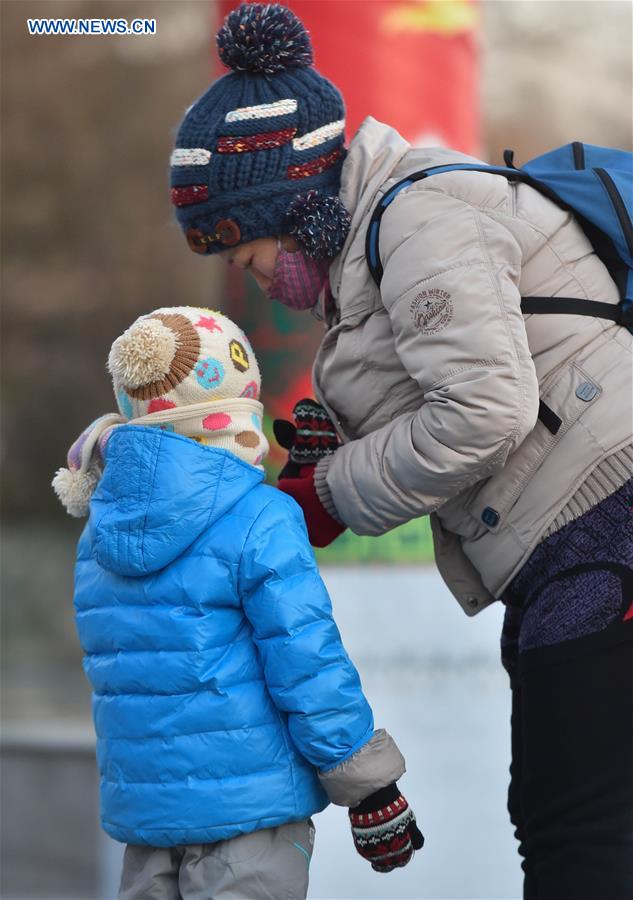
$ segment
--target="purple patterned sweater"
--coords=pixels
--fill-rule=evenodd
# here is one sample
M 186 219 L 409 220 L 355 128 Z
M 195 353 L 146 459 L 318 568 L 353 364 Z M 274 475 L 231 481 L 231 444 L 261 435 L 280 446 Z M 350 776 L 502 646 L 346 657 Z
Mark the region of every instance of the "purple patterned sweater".
M 590 510 L 566 525 L 539 544 L 501 597 L 506 609 L 501 641 L 502 658 L 506 667 L 511 667 L 517 653 L 585 636 L 605 628 L 617 620 L 633 618 L 633 597 L 630 593 L 633 582 L 633 478 Z

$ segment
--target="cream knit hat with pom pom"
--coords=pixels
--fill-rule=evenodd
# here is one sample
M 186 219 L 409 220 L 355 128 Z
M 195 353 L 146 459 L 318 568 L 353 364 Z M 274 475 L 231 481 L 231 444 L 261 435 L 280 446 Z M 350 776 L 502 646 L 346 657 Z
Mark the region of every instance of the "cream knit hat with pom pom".
M 263 408 L 258 401 L 261 381 L 258 364 L 248 339 L 235 323 L 219 312 L 192 307 L 161 308 L 139 318 L 112 345 L 108 362 L 120 413 L 101 417 L 76 440 L 68 453 L 68 468 L 59 470 L 53 482 L 54 489 L 70 515 L 81 516 L 87 513 L 90 499 L 101 474 L 101 453 L 113 428 L 123 424 L 153 426 L 194 438 L 201 443 L 229 450 L 250 464 L 260 467 L 269 447 L 262 430 Z
M 192 307 L 161 308 L 138 319 L 112 346 L 108 363 L 121 413 L 131 419 L 161 410 L 214 400 L 241 398 L 259 399 L 260 375 L 257 361 L 247 338 L 237 325 L 221 313 Z

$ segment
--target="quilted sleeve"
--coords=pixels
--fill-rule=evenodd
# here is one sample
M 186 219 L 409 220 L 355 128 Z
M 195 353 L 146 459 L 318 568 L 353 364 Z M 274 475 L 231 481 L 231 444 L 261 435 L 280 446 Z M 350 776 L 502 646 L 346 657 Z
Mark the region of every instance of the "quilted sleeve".
M 520 246 L 504 223 L 459 199 L 435 190 L 404 191 L 385 213 L 381 230 L 381 256 L 385 265 L 380 294 L 390 318 L 396 352 L 405 370 L 421 389 L 423 400 L 418 410 L 402 414 L 383 427 L 340 448 L 334 456 L 319 467 L 320 480 L 326 482 L 339 518 L 358 534 L 378 535 L 412 518 L 432 512 L 461 491 L 496 472 L 533 429 L 538 411 L 538 384 L 521 313 L 519 285 L 522 257 Z

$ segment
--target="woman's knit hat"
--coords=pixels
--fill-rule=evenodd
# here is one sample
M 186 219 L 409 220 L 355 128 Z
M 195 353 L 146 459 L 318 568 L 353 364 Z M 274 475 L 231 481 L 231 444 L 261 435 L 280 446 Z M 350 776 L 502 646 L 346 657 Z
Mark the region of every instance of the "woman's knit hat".
M 257 360 L 243 331 L 227 317 L 213 310 L 190 307 L 161 308 L 138 319 L 112 345 L 108 361 L 120 414 L 108 414 L 93 422 L 71 446 L 67 458 L 68 468 L 58 470 L 52 485 L 68 512 L 76 517 L 86 515 L 91 497 L 101 476 L 103 452 L 113 429 L 122 424 L 153 426 L 194 438 L 204 444 L 229 450 L 252 465 L 260 466 L 269 448 L 262 430 L 263 408 L 258 401 L 261 382 Z
M 338 198 L 344 150 L 344 103 L 336 87 L 312 67 L 313 57 L 309 36 L 301 22 L 289 8 L 274 4 L 244 4 L 228 15 L 216 38 L 221 61 L 233 70 L 216 81 L 189 109 L 180 127 L 171 160 L 171 196 L 178 220 L 194 253 L 209 254 L 256 238 L 292 234 L 307 254 L 316 258 L 331 258 L 341 250 L 349 229 L 350 216 Z

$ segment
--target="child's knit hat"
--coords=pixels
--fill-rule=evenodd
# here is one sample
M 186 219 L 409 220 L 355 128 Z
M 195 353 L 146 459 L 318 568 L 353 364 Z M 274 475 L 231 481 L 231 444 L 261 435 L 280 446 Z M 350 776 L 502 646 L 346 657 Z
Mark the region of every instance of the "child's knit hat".
M 113 428 L 123 424 L 154 426 L 193 438 L 204 444 L 229 450 L 252 465 L 260 466 L 269 446 L 262 430 L 263 406 L 258 402 L 261 380 L 257 361 L 246 335 L 236 324 L 219 312 L 191 307 L 160 308 L 138 319 L 112 345 L 108 362 L 120 413 L 103 416 L 86 429 L 74 443 L 68 452 L 68 468 L 58 470 L 52 485 L 69 513 L 76 516 L 86 515 L 92 494 L 101 476 L 102 454 Z
M 194 307 L 160 308 L 138 319 L 113 344 L 107 361 L 121 414 L 130 420 L 161 411 L 215 401 L 243 398 L 259 399 L 261 379 L 258 364 L 246 335 L 232 320 L 216 311 Z M 200 434 L 205 430 L 201 422 Z
M 171 160 L 171 195 L 179 222 L 194 253 L 209 254 L 256 238 L 292 234 L 307 254 L 316 258 L 332 258 L 341 250 L 349 228 L 350 216 L 338 198 L 344 150 L 344 103 L 336 87 L 314 69 L 310 38 L 299 18 L 285 6 L 268 4 L 244 4 L 228 15 L 216 38 L 221 61 L 233 71 L 220 78 L 188 110 L 180 126 Z

